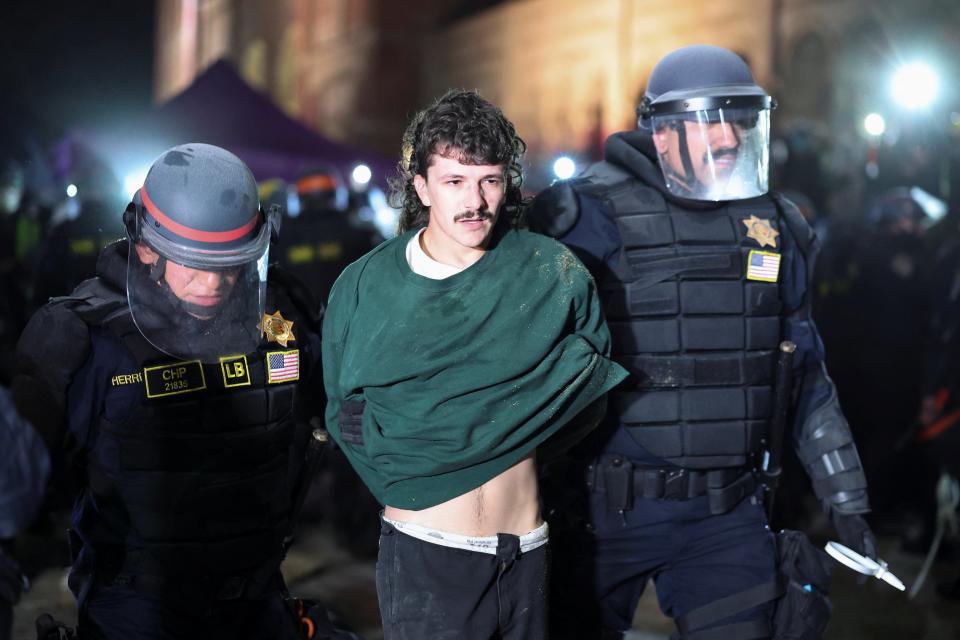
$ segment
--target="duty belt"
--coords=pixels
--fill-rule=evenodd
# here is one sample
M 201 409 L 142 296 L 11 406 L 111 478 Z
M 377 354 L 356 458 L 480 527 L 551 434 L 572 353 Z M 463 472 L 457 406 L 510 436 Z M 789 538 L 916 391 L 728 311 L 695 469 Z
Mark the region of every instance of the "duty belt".
M 587 483 L 592 489 L 605 493 L 608 510 L 621 512 L 632 509 L 634 497 L 650 499 L 684 500 L 707 495 L 711 514 L 726 513 L 755 491 L 758 485 L 752 470 L 745 468 L 729 468 L 710 470 L 694 470 L 676 467 L 663 468 L 635 466 L 632 462 L 621 456 L 604 457 L 587 468 Z

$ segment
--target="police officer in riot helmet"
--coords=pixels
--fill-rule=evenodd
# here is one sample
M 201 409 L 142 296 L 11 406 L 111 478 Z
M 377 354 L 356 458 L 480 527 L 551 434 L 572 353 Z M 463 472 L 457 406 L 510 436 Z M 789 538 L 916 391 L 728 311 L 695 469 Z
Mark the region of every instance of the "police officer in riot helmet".
M 18 344 L 19 369 L 12 388 L 18 410 L 44 440 L 58 475 L 70 469 L 81 479 L 69 539 L 74 562 L 68 583 L 77 598 L 81 638 L 298 638 L 297 625 L 289 612 L 279 566 L 289 542 L 310 417 L 323 415 L 319 365 L 318 307 L 295 281 L 267 267 L 271 243 L 278 234 L 279 213 L 260 209 L 254 177 L 241 160 L 225 150 L 205 144 L 186 144 L 168 150 L 156 161 L 123 216 L 128 238 L 105 247 L 99 258 L 96 277 L 83 282 L 70 296 L 53 299 L 33 316 Z
M 768 142 L 773 99 L 756 83 L 746 63 L 732 51 L 712 46 L 689 46 L 670 53 L 655 66 L 638 112 L 639 131 L 615 133 L 605 142 L 604 159 L 573 180 L 559 183 L 539 196 L 531 213 L 531 226 L 560 239 L 579 255 L 597 278 L 613 338 L 614 357 L 634 375 L 611 394 L 606 424 L 574 452 L 579 474 L 563 474 L 564 491 L 554 491 L 551 528 L 560 556 L 566 539 L 571 560 L 555 568 L 552 629 L 561 637 L 587 638 L 628 629 L 647 580 L 654 578 L 662 610 L 676 620 L 681 638 L 819 637 L 830 613 L 821 599 L 806 605 L 804 619 L 790 619 L 791 606 L 779 606 L 778 543 L 768 528 L 763 501 L 775 482 L 763 470 L 764 454 L 769 454 L 777 385 L 790 376 L 775 376 L 780 341 L 795 342 L 792 412 L 796 417 L 783 441 L 794 443 L 820 501 L 829 512 L 843 543 L 864 555 L 875 556 L 874 538 L 862 516 L 869 511 L 862 466 L 825 366 L 823 348 L 810 314 L 811 274 L 818 241 L 792 202 L 768 191 Z M 582 521 L 569 516 L 578 489 L 586 501 Z M 592 594 L 576 594 L 576 584 L 591 585 Z
M 287 269 L 307 284 L 317 297 L 325 301 L 333 284 L 345 267 L 374 247 L 376 243 L 371 232 L 359 226 L 355 212 L 350 207 L 348 190 L 338 171 L 334 167 L 318 166 L 303 172 L 294 184 L 299 202 L 299 214 L 284 221 L 287 231 L 277 247 L 277 260 Z

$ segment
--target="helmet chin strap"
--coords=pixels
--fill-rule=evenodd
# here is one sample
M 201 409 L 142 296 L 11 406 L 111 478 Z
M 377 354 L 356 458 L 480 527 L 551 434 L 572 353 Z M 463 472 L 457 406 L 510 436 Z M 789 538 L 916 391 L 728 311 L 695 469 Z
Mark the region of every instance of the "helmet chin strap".
M 678 146 L 682 163 L 688 184 L 694 185 L 697 181 L 689 151 L 686 128 L 682 123 L 675 123 L 675 129 L 678 134 Z
M 678 151 L 683 168 L 683 174 L 676 170 L 670 162 L 662 159 L 660 164 L 666 180 L 676 184 L 692 194 L 699 181 L 695 174 L 687 143 L 687 134 L 685 128 L 681 122 L 673 122 L 666 125 L 676 132 L 678 136 Z
M 161 281 L 164 274 L 167 260 L 163 256 L 159 256 L 157 261 L 149 266 L 148 277 L 159 284 L 165 285 L 167 283 Z

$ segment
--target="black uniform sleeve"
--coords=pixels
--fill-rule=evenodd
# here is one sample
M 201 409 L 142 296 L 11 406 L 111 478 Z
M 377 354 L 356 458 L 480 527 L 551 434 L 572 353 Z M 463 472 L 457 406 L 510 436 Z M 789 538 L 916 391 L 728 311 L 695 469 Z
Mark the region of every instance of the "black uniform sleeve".
M 831 511 L 843 514 L 861 514 L 869 511 L 866 480 L 850 428 L 840 408 L 836 389 L 826 370 L 824 347 L 811 314 L 812 280 L 815 259 L 819 249 L 819 241 L 796 207 L 790 201 L 778 196 L 776 201 L 785 222 L 783 245 L 784 267 L 781 280 L 781 291 L 784 302 L 783 335 L 798 345 L 795 359 L 796 399 L 796 418 L 793 436 L 797 453 L 811 480 L 816 495 Z
M 303 361 L 304 372 L 300 384 L 301 391 L 298 402 L 298 415 L 305 422 L 310 423 L 315 416 L 322 423 L 326 399 L 323 385 L 321 359 L 321 330 L 324 307 L 305 284 L 293 274 L 279 267 L 272 265 L 269 274 L 269 282 L 274 304 L 282 306 L 291 306 L 296 318 L 294 330 Z
M 56 468 L 67 427 L 67 394 L 73 376 L 87 360 L 90 350 L 90 340 L 88 326 L 62 302 L 52 302 L 41 308 L 30 320 L 22 333 L 16 349 L 17 367 L 11 387 L 12 397 L 20 415 L 38 431 Z

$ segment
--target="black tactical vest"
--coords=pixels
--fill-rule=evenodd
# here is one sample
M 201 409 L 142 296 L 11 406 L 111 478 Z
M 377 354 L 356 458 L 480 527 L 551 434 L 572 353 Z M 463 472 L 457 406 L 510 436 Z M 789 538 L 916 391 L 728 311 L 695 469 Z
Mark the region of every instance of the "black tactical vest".
M 237 597 L 250 594 L 278 569 L 283 555 L 283 539 L 289 532 L 292 495 L 291 460 L 295 438 L 294 393 L 300 355 L 294 343 L 286 347 L 264 341 L 255 353 L 224 357 L 219 364 L 180 362 L 153 349 L 135 328 L 124 300 L 118 305 L 101 291 L 76 312 L 91 324 L 103 324 L 123 342 L 142 368 L 131 375 L 144 388 L 146 396 L 122 425 L 101 420 L 96 449 L 86 457 L 89 486 L 97 502 L 99 516 L 132 528 L 138 548 L 128 549 L 116 571 L 130 571 L 158 578 L 164 592 L 174 585 L 188 583 L 199 597 Z M 99 547 L 96 523 L 86 533 L 97 557 L 112 559 L 117 550 Z M 283 353 L 286 364 L 277 359 Z
M 777 209 L 769 197 L 733 202 L 722 208 L 705 211 L 684 210 L 669 202 L 656 190 L 633 178 L 622 180 L 604 192 L 620 232 L 622 247 L 616 272 L 600 284 L 613 341 L 613 357 L 632 372 L 633 388 L 622 386 L 610 396 L 623 425 L 639 444 L 656 456 L 683 467 L 701 469 L 744 466 L 750 454 L 760 451 L 771 409 L 776 352 L 781 336 L 778 279 L 781 245 Z

